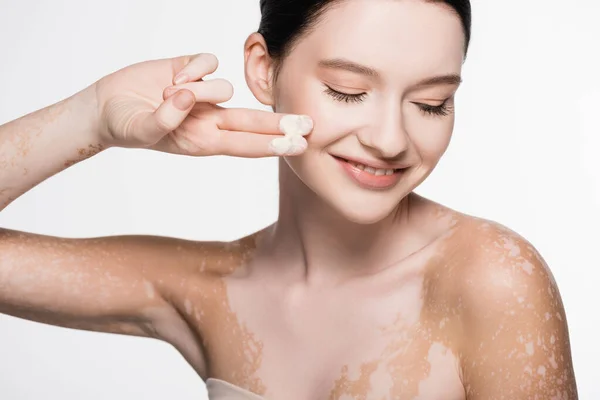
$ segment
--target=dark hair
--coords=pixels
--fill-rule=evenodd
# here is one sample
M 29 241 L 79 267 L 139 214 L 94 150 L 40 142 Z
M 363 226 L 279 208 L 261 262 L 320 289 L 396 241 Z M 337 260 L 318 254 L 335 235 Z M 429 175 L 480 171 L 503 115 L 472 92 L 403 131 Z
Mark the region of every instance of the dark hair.
M 279 69 L 279 61 L 286 57 L 300 38 L 315 26 L 321 16 L 333 6 L 346 0 L 260 0 L 260 7 L 262 16 L 258 31 L 265 39 L 269 54 L 278 64 L 275 75 Z M 445 4 L 453 9 L 461 20 L 466 39 L 464 51 L 466 57 L 471 35 L 471 7 L 470 0 L 423 0 L 428 2 Z

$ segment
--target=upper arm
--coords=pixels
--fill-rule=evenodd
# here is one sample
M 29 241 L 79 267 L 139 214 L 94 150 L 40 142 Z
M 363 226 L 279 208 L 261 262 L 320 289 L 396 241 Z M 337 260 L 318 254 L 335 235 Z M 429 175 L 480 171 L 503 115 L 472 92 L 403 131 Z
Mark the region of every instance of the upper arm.
M 521 237 L 504 232 L 489 243 L 491 250 L 475 258 L 463 285 L 463 315 L 464 337 L 462 345 L 462 372 L 468 399 L 577 399 L 577 391 L 572 362 L 567 322 L 559 290 L 549 268 L 535 249 Z
M 97 331 L 156 337 L 155 324 L 157 319 L 163 320 L 177 315 L 165 292 L 176 268 L 189 264 L 193 258 L 194 243 L 176 239 L 150 236 L 119 236 L 78 239 L 69 239 L 0 229 L 0 312 L 14 316 L 53 325 Z

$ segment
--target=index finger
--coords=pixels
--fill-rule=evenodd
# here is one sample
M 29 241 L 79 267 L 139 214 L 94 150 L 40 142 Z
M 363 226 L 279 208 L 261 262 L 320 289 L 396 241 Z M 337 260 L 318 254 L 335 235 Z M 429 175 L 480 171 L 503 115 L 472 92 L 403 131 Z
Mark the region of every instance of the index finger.
M 262 134 L 271 134 L 306 135 L 311 132 L 314 127 L 312 117 L 305 115 L 288 114 L 242 108 L 223 108 L 220 112 L 220 119 L 217 124 L 218 128 L 223 130 L 234 131 L 252 132 Z
M 217 70 L 219 63 L 217 58 L 214 54 L 208 53 L 200 53 L 191 57 L 186 57 L 187 61 L 181 70 L 176 71 L 176 75 L 173 79 L 173 84 L 178 85 L 190 82 L 194 82 L 200 80 L 206 76 L 213 73 Z

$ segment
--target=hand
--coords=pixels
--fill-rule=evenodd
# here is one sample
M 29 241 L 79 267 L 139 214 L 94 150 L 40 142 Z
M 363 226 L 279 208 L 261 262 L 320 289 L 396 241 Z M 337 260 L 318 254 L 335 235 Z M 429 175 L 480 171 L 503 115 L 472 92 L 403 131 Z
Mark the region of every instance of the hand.
M 276 155 L 294 155 L 302 153 L 308 146 L 303 136 L 312 131 L 313 126 L 311 118 L 242 108 L 228 109 L 216 105 L 228 101 L 233 95 L 233 86 L 225 79 L 203 80 L 205 76 L 217 70 L 218 59 L 213 54 L 200 54 L 195 56 L 188 56 L 143 62 L 129 66 L 103 78 L 95 83 L 101 126 L 99 133 L 105 146 L 147 148 L 170 153 L 198 156 L 217 155 L 228 155 L 242 157 L 264 157 Z M 293 145 L 282 136 L 287 127 L 300 132 L 300 136 L 294 135 Z

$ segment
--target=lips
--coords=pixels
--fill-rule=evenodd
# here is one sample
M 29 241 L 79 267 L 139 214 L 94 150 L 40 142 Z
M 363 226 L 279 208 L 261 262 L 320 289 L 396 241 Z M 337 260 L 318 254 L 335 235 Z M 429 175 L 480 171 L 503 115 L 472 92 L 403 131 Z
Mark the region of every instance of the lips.
M 399 169 L 389 168 L 375 168 L 375 167 L 359 163 L 349 160 L 344 160 L 356 168 L 376 176 L 387 175 L 393 175 L 394 173 L 399 171 Z
M 350 178 L 361 187 L 369 189 L 389 189 L 397 184 L 406 168 L 394 168 L 394 166 L 387 166 L 381 163 L 368 163 L 362 160 L 348 159 L 336 156 L 333 157 L 343 169 Z

